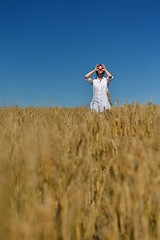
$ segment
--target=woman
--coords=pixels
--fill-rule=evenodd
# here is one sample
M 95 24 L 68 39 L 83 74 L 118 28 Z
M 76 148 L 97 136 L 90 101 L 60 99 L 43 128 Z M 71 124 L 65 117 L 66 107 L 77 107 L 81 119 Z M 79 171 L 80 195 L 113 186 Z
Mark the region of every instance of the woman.
M 90 106 L 91 110 L 95 110 L 97 112 L 104 112 L 102 111 L 111 109 L 111 106 L 108 95 L 108 86 L 111 81 L 113 78 L 113 77 L 109 71 L 106 68 L 104 64 L 100 64 L 96 65 L 95 69 L 91 71 L 85 75 L 85 78 L 87 82 L 93 85 L 93 97 Z M 91 75 L 96 72 L 97 76 L 97 78 L 91 78 Z M 107 78 L 103 76 L 106 72 Z

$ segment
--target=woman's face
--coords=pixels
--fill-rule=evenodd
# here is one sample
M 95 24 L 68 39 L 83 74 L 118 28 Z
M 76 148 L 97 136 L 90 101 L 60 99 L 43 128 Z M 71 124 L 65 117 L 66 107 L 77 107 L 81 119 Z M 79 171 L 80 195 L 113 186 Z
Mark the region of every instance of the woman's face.
M 103 66 L 97 66 L 98 72 L 98 76 L 102 76 L 104 73 L 104 71 Z

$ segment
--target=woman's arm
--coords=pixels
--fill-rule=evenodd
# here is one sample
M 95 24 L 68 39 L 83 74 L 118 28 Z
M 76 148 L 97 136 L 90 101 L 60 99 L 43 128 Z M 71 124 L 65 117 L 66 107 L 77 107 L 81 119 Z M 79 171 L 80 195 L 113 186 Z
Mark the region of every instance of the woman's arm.
M 91 71 L 85 75 L 85 79 L 87 79 L 94 73 L 98 70 L 97 66 L 98 68 L 98 65 L 96 65 L 95 69 Z
M 104 64 L 102 65 L 104 69 L 104 70 L 107 75 L 108 78 L 113 78 L 112 74 L 107 70 Z

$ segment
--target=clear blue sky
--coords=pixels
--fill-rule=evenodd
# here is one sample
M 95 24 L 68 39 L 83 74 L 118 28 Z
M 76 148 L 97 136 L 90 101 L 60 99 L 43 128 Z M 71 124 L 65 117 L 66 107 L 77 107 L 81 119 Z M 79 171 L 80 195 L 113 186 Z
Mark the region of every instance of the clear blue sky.
M 89 105 L 92 95 L 92 86 L 86 83 L 83 76 L 88 72 L 93 69 L 96 63 L 104 63 L 109 71 L 113 74 L 114 79 L 110 86 L 111 99 L 113 103 L 118 99 L 119 103 L 123 104 L 126 100 L 131 103 L 137 101 L 144 104 L 148 101 L 158 104 L 160 103 L 160 25 L 160 1 L 150 0 L 103 0 L 99 1 L 91 0 L 86 1 L 64 0 L 55 1 L 43 0 L 0 0 L 0 105 L 41 106 L 62 106 L 71 107 L 76 106 Z

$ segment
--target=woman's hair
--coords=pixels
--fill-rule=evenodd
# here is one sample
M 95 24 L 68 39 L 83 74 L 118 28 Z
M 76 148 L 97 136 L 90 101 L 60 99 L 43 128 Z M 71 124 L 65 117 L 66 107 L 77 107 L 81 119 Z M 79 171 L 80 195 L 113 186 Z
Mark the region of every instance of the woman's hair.
M 98 64 L 98 66 L 104 66 L 102 64 Z M 98 71 L 96 71 L 97 77 L 98 75 Z M 105 74 L 104 70 L 103 72 L 103 76 Z

